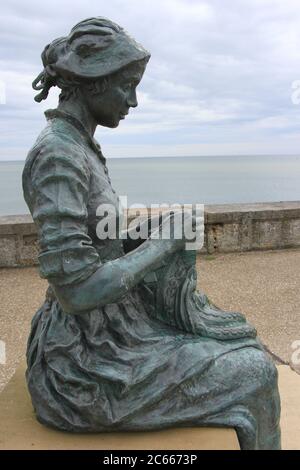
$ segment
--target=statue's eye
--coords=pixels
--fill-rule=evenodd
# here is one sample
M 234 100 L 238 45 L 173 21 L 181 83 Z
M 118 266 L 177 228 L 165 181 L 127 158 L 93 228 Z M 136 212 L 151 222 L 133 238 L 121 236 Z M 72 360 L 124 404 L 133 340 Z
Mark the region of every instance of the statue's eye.
M 130 90 L 133 86 L 133 83 L 131 82 L 125 82 L 122 86 L 122 88 L 126 91 Z

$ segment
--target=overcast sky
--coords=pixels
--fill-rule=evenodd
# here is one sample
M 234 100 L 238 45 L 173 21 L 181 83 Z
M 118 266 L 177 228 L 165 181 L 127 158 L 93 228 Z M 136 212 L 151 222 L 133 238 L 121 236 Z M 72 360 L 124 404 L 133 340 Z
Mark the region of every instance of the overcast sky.
M 139 0 L 86 0 L 81 2 L 73 0 L 53 0 L 46 2 L 31 0 L 11 0 L 1 3 L 0 52 L 0 98 L 3 102 L 5 86 L 6 103 L 0 104 L 0 160 L 25 159 L 28 150 L 45 124 L 44 109 L 56 107 L 58 93 L 53 88 L 47 100 L 40 104 L 33 101 L 35 93 L 30 84 L 42 69 L 40 55 L 45 45 L 57 37 L 67 35 L 73 25 L 85 18 L 93 16 L 105 16 L 118 23 L 147 48 L 152 55 L 142 82 L 138 88 L 139 105 L 117 129 L 98 128 L 96 135 L 106 157 L 262 154 L 300 154 L 300 104 L 294 104 L 292 98 L 292 83 L 300 78 L 300 0 Z M 296 101 L 300 93 L 294 90 Z

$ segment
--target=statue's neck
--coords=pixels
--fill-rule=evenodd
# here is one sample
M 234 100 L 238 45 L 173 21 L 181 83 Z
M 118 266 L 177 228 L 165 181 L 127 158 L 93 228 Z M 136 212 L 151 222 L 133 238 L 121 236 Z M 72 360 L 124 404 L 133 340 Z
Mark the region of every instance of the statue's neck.
M 91 137 L 94 135 L 97 125 L 96 121 L 95 121 L 87 107 L 87 106 L 83 100 L 71 96 L 68 100 L 60 102 L 57 108 L 58 110 L 66 113 L 70 115 L 79 120 Z

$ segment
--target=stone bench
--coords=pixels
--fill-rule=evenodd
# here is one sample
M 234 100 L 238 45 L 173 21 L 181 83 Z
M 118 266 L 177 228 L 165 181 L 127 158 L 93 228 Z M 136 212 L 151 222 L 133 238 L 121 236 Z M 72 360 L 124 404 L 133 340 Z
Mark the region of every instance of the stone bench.
M 234 429 L 207 428 L 174 428 L 160 431 L 144 432 L 84 434 L 73 434 L 50 429 L 38 423 L 35 418 L 25 381 L 25 365 L 21 365 L 12 379 L 0 395 L 0 414 L 1 418 L 0 435 L 0 450 L 38 450 L 42 449 L 69 450 L 191 450 L 239 450 L 238 440 Z

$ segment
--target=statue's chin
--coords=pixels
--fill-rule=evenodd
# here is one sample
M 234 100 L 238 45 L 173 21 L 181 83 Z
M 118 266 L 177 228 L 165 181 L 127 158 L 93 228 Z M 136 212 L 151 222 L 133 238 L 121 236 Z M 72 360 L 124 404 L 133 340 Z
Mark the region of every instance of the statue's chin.
M 119 120 L 118 122 L 114 122 L 108 123 L 98 122 L 98 126 L 99 125 L 103 127 L 112 128 L 117 128 L 119 125 Z

